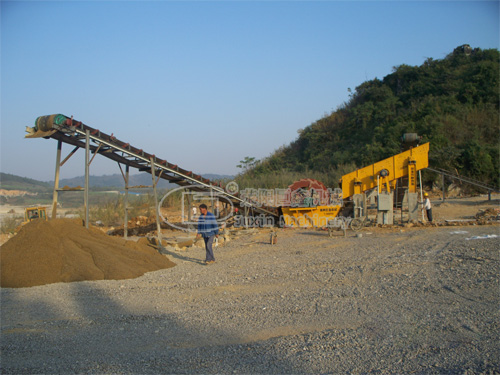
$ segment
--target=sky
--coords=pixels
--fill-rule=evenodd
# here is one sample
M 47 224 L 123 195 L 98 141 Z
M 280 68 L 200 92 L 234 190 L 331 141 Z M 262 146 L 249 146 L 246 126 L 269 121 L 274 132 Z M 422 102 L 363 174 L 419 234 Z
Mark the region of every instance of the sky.
M 386 76 L 399 64 L 420 65 L 428 58 L 441 59 L 463 43 L 484 49 L 499 48 L 499 3 L 495 1 L 91 1 L 5 1 L 1 0 L 0 171 L 43 181 L 54 180 L 57 142 L 52 139 L 24 139 L 25 127 L 32 126 L 38 116 L 60 113 L 75 119 L 188 170 L 203 174 L 237 174 L 239 161 L 247 156 L 263 159 L 298 137 L 298 131 L 334 111 L 349 99 L 349 92 L 365 81 Z M 61 179 L 84 175 L 84 150 L 79 150 L 61 169 Z M 120 173 L 117 163 L 98 155 L 89 167 L 91 176 Z M 63 144 L 63 158 L 72 150 L 73 146 Z

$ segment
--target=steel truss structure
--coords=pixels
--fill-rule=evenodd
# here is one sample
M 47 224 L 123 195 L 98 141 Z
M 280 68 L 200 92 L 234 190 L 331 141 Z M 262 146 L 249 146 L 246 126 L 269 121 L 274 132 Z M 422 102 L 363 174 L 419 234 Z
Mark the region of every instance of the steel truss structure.
M 231 201 L 234 206 L 243 208 L 246 215 L 251 212 L 278 217 L 277 211 L 271 207 L 266 207 L 239 197 L 237 193 L 229 193 L 222 184 L 216 183 L 168 162 L 116 138 L 113 134 L 109 135 L 70 117 L 60 115 L 40 116 L 35 123 L 41 123 L 39 119 L 43 120 L 44 126 L 26 127 L 27 134 L 25 138 L 41 138 L 58 140 L 57 149 L 55 178 L 53 195 L 52 218 L 56 217 L 57 212 L 58 192 L 63 191 L 84 191 L 85 224 L 88 229 L 89 217 L 89 167 L 97 154 L 117 162 L 125 183 L 125 225 L 124 236 L 127 237 L 127 198 L 129 189 L 146 187 L 153 188 L 155 201 L 158 202 L 156 186 L 160 178 L 193 191 L 208 192 L 222 196 Z M 59 184 L 60 167 L 80 148 L 85 149 L 85 188 L 60 189 Z M 131 167 L 152 175 L 152 186 L 129 186 L 129 171 Z M 76 147 L 61 161 L 62 142 Z M 161 247 L 161 232 L 159 216 L 159 207 L 157 203 L 155 212 L 158 232 L 158 242 Z M 63 117 L 63 121 L 54 121 L 55 116 Z M 125 168 L 125 173 L 122 168 L 123 164 Z M 89 154 L 93 154 L 92 159 Z

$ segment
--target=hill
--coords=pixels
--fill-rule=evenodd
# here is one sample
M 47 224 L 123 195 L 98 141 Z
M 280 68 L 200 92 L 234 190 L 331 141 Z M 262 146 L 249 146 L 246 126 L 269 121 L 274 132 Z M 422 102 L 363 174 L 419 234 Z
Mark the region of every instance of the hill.
M 351 92 L 349 100 L 332 113 L 301 130 L 297 139 L 290 144 L 282 147 L 244 173 L 254 178 L 279 172 L 320 172 L 328 174 L 340 169 L 351 169 L 368 165 L 400 152 L 400 138 L 405 133 L 417 133 L 423 137 L 422 141 L 431 143 L 429 159 L 430 166 L 456 172 L 491 185 L 499 186 L 500 133 L 499 114 L 499 51 L 495 49 L 483 50 L 464 45 L 457 48 L 445 58 L 441 60 L 428 59 L 420 66 L 401 65 L 394 68 L 392 73 L 381 79 L 376 78 L 363 83 Z M 429 184 L 436 176 L 426 172 L 425 181 Z
M 113 175 L 92 176 L 94 175 L 89 176 L 89 183 L 91 187 L 101 189 L 124 189 L 124 180 L 122 174 L 111 174 Z M 152 178 L 150 173 L 140 173 L 138 174 L 131 174 L 129 178 L 129 185 L 134 186 L 140 185 L 149 186 L 152 184 Z M 85 176 L 79 176 L 68 179 L 61 179 L 59 185 L 62 186 L 84 186 L 85 182 Z M 234 176 L 211 174 L 202 174 L 202 176 L 211 180 L 232 179 Z M 158 187 L 162 189 L 170 189 L 178 187 L 178 185 L 170 183 L 163 179 L 158 182 Z M 49 184 L 53 186 L 54 182 L 50 180 Z
M 25 206 L 30 205 L 48 205 L 52 203 L 54 181 L 43 182 L 28 178 L 4 173 L 0 173 L 0 189 L 8 191 L 0 191 L 0 204 L 19 205 Z M 110 190 L 124 190 L 124 181 L 121 174 L 112 174 L 114 175 L 93 176 L 89 176 L 90 192 L 92 195 L 91 204 L 104 204 L 111 199 L 115 200 L 116 196 L 105 193 Z M 69 192 L 60 194 L 58 200 L 64 207 L 78 207 L 82 205 L 83 201 L 83 195 Z M 150 186 L 152 185 L 151 175 L 147 173 L 130 174 L 130 185 L 135 186 L 139 185 Z M 59 187 L 68 186 L 73 187 L 80 186 L 84 186 L 84 177 L 81 176 L 73 178 L 60 180 Z M 231 180 L 234 176 L 211 174 L 201 174 L 205 177 L 211 180 Z M 165 180 L 161 179 L 158 184 L 159 189 L 172 189 L 179 186 L 175 184 L 170 184 Z M 140 192 L 146 194 L 151 193 L 151 189 L 144 189 Z
M 0 188 L 7 190 L 21 190 L 30 192 L 34 192 L 47 191 L 52 189 L 53 185 L 46 182 L 38 181 L 30 178 L 18 176 L 6 173 L 0 173 Z
M 54 181 L 43 182 L 28 178 L 0 172 L 0 188 L 7 190 L 22 190 L 30 192 L 36 192 L 40 193 L 47 192 L 52 192 Z M 90 187 L 98 190 L 109 189 L 115 189 L 119 190 L 124 188 L 124 181 L 121 174 L 113 174 L 98 176 L 90 175 L 89 178 Z M 130 185 L 151 185 L 152 181 L 151 175 L 147 173 L 130 174 Z M 72 187 L 79 186 L 84 186 L 85 182 L 84 176 L 73 177 L 75 178 L 60 179 L 59 185 Z M 202 174 L 202 176 L 214 181 L 221 180 L 231 180 L 235 176 L 214 174 Z M 158 186 L 163 189 L 168 188 L 175 188 L 179 185 L 169 183 L 165 180 L 161 179 Z

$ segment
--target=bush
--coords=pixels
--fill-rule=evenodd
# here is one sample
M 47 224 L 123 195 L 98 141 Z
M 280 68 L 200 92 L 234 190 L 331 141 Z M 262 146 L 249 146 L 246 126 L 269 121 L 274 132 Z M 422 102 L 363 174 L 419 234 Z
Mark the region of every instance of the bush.
M 91 205 L 89 208 L 89 222 L 95 222 L 99 221 L 106 226 L 117 226 L 123 224 L 124 214 L 124 196 L 120 196 L 117 198 L 109 198 L 108 200 L 97 205 Z M 132 196 L 129 196 L 128 201 L 128 219 L 138 216 L 144 216 L 149 217 L 155 214 L 153 202 L 153 196 L 148 194 L 136 197 Z M 85 219 L 85 214 L 84 207 L 82 207 L 77 211 L 80 218 Z
M 23 216 L 15 215 L 17 216 L 10 216 L 5 217 L 1 222 L 0 228 L 0 232 L 3 234 L 11 233 L 15 232 L 16 228 L 22 224 L 23 220 Z

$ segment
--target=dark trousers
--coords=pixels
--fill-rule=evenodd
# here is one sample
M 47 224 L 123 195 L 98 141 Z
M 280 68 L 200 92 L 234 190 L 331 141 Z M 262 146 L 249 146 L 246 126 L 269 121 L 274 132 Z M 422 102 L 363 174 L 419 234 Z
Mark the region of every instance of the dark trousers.
M 432 209 L 427 209 L 426 212 L 428 221 L 431 222 L 432 222 Z
M 205 243 L 206 253 L 206 261 L 215 261 L 212 245 L 215 238 L 215 235 L 208 237 L 203 237 Z

